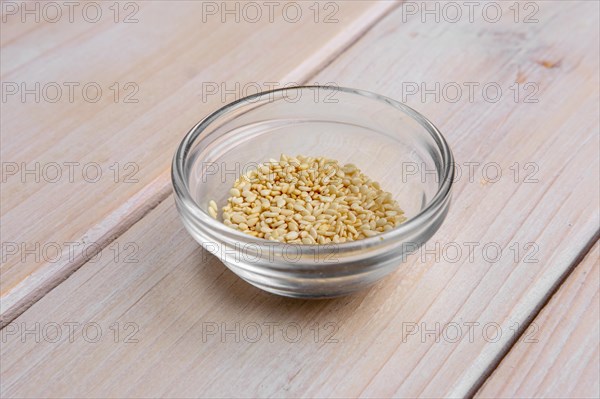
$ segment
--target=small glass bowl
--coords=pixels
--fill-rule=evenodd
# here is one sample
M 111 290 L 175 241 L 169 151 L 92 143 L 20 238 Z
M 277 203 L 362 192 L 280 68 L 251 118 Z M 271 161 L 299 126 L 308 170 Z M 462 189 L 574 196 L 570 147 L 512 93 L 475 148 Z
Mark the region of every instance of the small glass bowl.
M 218 257 L 229 269 L 254 286 L 273 293 L 290 297 L 313 298 L 333 297 L 352 293 L 379 280 L 400 266 L 408 254 L 414 252 L 436 232 L 445 218 L 449 208 L 454 171 L 453 157 L 449 146 L 437 128 L 418 112 L 394 100 L 367 91 L 338 87 L 316 86 L 301 86 L 262 92 L 230 103 L 202 120 L 185 136 L 173 159 L 172 178 L 177 208 L 188 231 L 206 250 Z M 370 178 L 379 182 L 383 190 L 391 192 L 409 220 L 394 229 L 366 239 L 337 244 L 315 245 L 288 244 L 256 238 L 234 229 L 211 217 L 208 212 L 209 201 L 215 200 L 219 206 L 219 217 L 234 182 L 241 174 L 272 158 L 278 159 L 281 153 L 289 155 L 321 156 L 338 160 L 341 164 L 353 163 Z

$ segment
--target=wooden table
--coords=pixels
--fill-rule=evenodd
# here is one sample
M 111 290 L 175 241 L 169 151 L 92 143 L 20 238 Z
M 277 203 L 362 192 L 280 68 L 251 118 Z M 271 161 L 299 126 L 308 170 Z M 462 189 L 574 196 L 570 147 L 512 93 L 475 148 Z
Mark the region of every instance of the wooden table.
M 209 2 L 159 0 L 118 2 L 2 2 L 1 47 L 2 264 L 1 269 L 1 397 L 463 397 L 600 397 L 599 259 L 599 3 L 595 1 L 410 2 L 371 1 Z M 456 158 L 458 172 L 451 213 L 435 237 L 393 274 L 369 290 L 334 300 L 306 301 L 277 297 L 247 285 L 201 248 L 184 230 L 175 209 L 170 182 L 170 160 L 183 135 L 203 116 L 242 95 L 290 84 L 332 84 L 369 90 L 403 101 L 429 117 L 445 133 Z

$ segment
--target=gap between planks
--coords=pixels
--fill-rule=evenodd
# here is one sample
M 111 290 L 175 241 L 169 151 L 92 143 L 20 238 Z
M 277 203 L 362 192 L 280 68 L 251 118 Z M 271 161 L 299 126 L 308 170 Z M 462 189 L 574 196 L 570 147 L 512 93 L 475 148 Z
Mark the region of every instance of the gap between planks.
M 500 364 L 504 360 L 519 341 L 523 338 L 523 334 L 527 331 L 533 322 L 548 304 L 561 287 L 573 273 L 577 267 L 583 260 L 593 250 L 594 246 L 600 238 L 600 230 L 598 230 L 586 244 L 574 260 L 568 267 L 562 276 L 558 279 L 553 287 L 548 291 L 546 295 L 531 312 L 525 321 L 514 335 L 512 340 L 508 342 L 504 349 L 499 352 L 497 356 L 493 361 L 491 365 L 468 391 L 466 396 L 472 398 L 483 386 Z
M 2 329 L 68 278 L 92 258 L 102 251 L 151 211 L 171 195 L 170 170 L 170 167 L 144 187 L 99 223 L 92 227 L 85 235 L 91 238 L 97 244 L 94 251 L 76 256 L 72 262 L 67 262 L 61 273 L 52 273 L 43 269 L 35 273 L 11 290 L 3 300 L 4 313 L 0 319 L 0 329 Z M 352 23 L 343 31 L 334 37 L 295 68 L 285 75 L 282 81 L 290 81 L 299 80 L 298 84 L 305 84 L 349 49 L 381 21 L 399 7 L 404 1 L 384 3 L 379 7 L 374 7 L 366 11 L 362 16 Z M 28 285 L 34 285 L 33 290 L 23 289 Z

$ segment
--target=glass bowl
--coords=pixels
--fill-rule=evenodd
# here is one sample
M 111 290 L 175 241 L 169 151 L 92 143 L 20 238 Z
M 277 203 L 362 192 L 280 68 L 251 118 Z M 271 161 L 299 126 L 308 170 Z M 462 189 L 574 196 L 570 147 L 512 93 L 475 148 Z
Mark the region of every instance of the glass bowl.
M 173 159 L 172 177 L 177 209 L 187 230 L 206 250 L 218 257 L 234 273 L 256 287 L 277 294 L 291 297 L 320 298 L 345 295 L 371 285 L 396 269 L 437 231 L 445 218 L 449 208 L 454 169 L 453 156 L 446 141 L 435 126 L 418 112 L 394 100 L 367 91 L 338 87 L 316 86 L 301 86 L 264 92 L 249 96 L 227 105 L 202 120 L 185 136 Z M 257 238 L 234 229 L 211 217 L 208 212 L 209 201 L 215 200 L 220 208 L 225 204 L 234 181 L 243 173 L 272 158 L 278 159 L 281 153 L 290 155 L 321 156 L 338 160 L 341 164 L 353 163 L 370 178 L 380 183 L 382 189 L 393 194 L 408 220 L 394 229 L 366 239 L 336 244 L 316 245 L 289 244 Z

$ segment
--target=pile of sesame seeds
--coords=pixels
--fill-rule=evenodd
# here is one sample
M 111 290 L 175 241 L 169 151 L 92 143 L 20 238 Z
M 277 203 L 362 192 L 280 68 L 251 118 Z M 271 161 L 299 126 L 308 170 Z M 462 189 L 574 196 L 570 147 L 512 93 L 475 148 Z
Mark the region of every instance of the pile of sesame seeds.
M 379 184 L 366 176 L 353 164 L 340 165 L 337 161 L 321 157 L 291 156 L 281 155 L 279 160 L 271 159 L 238 178 L 229 192 L 230 196 L 222 210 L 222 223 L 255 237 L 292 244 L 317 244 L 340 243 L 367 238 L 392 229 L 406 220 L 403 212 L 390 193 L 382 190 Z M 214 201 L 210 201 L 208 210 L 212 217 L 218 218 L 218 206 Z

